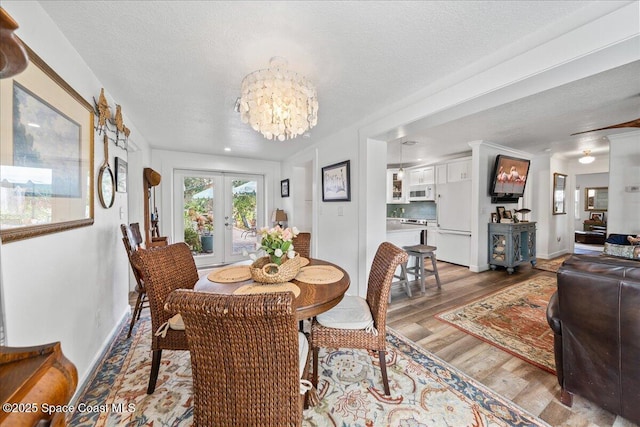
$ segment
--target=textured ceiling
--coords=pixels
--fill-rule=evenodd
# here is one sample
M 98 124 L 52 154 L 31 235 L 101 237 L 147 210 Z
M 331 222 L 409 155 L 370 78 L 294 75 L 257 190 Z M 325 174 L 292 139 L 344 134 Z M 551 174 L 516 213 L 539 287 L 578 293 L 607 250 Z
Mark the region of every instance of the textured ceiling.
M 430 85 L 446 80 L 454 82 L 467 76 L 465 70 L 488 67 L 556 35 L 559 27 L 566 31 L 601 14 L 603 6 L 613 10 L 629 2 L 606 2 L 605 6 L 583 1 L 476 1 L 422 2 L 384 1 L 298 2 L 186 1 L 40 1 L 42 5 L 103 84 L 110 95 L 153 148 L 279 160 Z M 316 84 L 320 103 L 319 122 L 308 137 L 285 142 L 268 142 L 242 122 L 233 108 L 244 75 L 267 66 L 273 56 L 286 57 L 291 69 L 305 75 Z M 489 139 L 523 148 L 533 141 L 554 136 L 534 134 L 540 123 L 559 118 L 545 116 L 546 105 L 555 103 L 553 94 L 542 94 L 534 115 L 524 103 L 470 117 L 469 133 L 454 123 L 422 129 L 417 125 L 415 138 L 446 146 L 453 136 L 458 141 Z M 560 120 L 578 111 L 566 110 Z M 512 123 L 526 123 L 515 129 Z M 487 119 L 494 120 L 488 128 Z

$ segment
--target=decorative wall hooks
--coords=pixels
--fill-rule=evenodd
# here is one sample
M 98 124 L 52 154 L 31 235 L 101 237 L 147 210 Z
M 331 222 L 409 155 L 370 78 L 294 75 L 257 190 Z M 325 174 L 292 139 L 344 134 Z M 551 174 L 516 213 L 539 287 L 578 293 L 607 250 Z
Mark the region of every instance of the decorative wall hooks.
M 130 134 L 130 129 L 125 126 L 123 120 L 121 106 L 116 103 L 116 112 L 115 117 L 112 118 L 110 107 L 104 93 L 104 89 L 102 87 L 98 101 L 94 100 L 94 106 L 96 121 L 95 129 L 99 135 L 104 134 L 108 137 L 108 139 L 114 142 L 117 147 L 127 150 L 128 138 Z M 109 137 L 106 133 L 112 133 L 115 137 Z M 114 127 L 115 129 L 111 128 L 110 126 Z

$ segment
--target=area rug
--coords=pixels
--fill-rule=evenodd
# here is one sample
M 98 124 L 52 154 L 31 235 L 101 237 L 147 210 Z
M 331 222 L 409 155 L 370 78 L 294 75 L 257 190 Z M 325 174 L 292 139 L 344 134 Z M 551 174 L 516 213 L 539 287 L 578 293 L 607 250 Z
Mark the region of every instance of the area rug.
M 557 288 L 556 277 L 540 276 L 519 283 L 463 306 L 436 315 L 436 318 L 449 323 L 459 329 L 508 352 L 548 372 L 555 373 L 553 334 L 546 320 L 546 311 L 549 300 Z
M 509 401 L 476 382 L 395 332 L 388 332 L 388 371 L 391 390 L 391 397 L 383 397 L 379 366 L 375 364 L 376 357 L 366 352 L 343 349 L 320 351 L 320 379 L 318 388 L 321 401 L 318 406 L 305 410 L 303 426 L 373 427 L 377 426 L 549 426 L 545 422 L 528 413 Z M 92 410 L 74 413 L 69 422 L 69 426 L 191 426 L 193 411 L 190 359 L 188 352 L 164 351 L 157 386 L 153 395 L 147 396 L 146 391 L 150 367 L 150 320 L 138 321 L 131 339 L 126 339 L 126 327 L 122 330 L 75 404 Z
M 559 257 L 553 258 L 554 259 L 544 260 L 538 259 L 536 263 L 535 268 L 541 270 L 553 272 L 557 272 L 563 262 L 571 256 L 571 254 L 566 254 Z

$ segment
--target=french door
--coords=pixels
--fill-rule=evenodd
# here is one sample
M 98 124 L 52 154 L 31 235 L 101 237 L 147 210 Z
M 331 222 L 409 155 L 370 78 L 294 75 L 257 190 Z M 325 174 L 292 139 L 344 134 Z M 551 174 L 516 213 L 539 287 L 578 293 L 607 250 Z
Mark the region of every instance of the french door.
M 256 243 L 259 239 L 257 231 L 265 222 L 263 217 L 264 207 L 263 176 L 183 170 L 176 170 L 174 174 L 174 232 L 173 241 L 183 241 L 190 246 L 198 267 L 232 262 L 244 259 L 243 252 L 255 250 Z

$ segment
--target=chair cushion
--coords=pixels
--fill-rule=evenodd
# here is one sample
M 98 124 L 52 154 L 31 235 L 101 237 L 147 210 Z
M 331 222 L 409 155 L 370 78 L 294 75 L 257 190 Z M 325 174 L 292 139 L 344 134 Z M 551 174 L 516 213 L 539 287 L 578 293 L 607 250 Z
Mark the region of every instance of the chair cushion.
M 307 361 L 309 349 L 309 346 L 307 338 L 305 334 L 301 332 L 298 332 L 299 346 L 299 373 L 301 378 L 302 378 Z
M 356 296 L 345 295 L 341 302 L 331 309 L 323 313 L 319 314 L 316 318 L 319 323 L 326 327 L 340 329 L 352 329 L 374 331 L 373 327 L 374 323 L 370 309 L 366 300 L 362 297 Z

